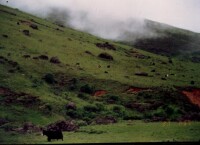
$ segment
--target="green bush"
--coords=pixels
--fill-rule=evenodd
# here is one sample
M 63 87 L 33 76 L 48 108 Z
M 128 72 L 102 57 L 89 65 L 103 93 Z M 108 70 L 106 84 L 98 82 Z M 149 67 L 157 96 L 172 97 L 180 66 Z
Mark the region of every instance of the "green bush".
M 89 94 L 93 94 L 95 90 L 95 88 L 94 87 L 89 85 L 90 84 L 85 84 L 87 85 L 82 86 L 80 89 L 81 92 Z
M 98 111 L 100 112 L 101 111 L 105 111 L 105 105 L 104 105 L 101 103 L 95 103 L 96 106 Z
M 46 104 L 40 107 L 40 108 L 43 113 L 47 115 L 52 115 L 52 111 L 53 109 L 51 105 L 50 104 Z
M 44 80 L 49 84 L 54 84 L 56 82 L 53 75 L 49 73 L 44 76 Z
M 88 100 L 89 98 L 89 96 L 85 94 L 81 93 L 80 93 L 76 96 L 79 98 L 84 100 Z
M 142 115 L 129 112 L 126 112 L 125 116 L 122 118 L 125 120 L 141 120 L 143 118 Z
M 84 106 L 84 111 L 91 112 L 99 112 L 99 108 L 97 106 L 93 105 L 86 105 L 88 106 Z
M 75 78 L 74 78 L 70 81 L 71 83 L 69 87 L 68 87 L 70 91 L 74 91 L 78 89 L 77 82 L 78 84 L 78 80 Z
M 150 112 L 145 112 L 143 115 L 143 119 L 151 119 L 153 116 L 154 115 Z
M 88 125 L 87 121 L 81 120 L 77 120 L 76 123 L 77 126 L 87 126 Z
M 117 113 L 121 112 L 122 111 L 122 107 L 118 106 L 114 106 L 113 109 L 114 112 Z
M 118 106 L 114 106 L 112 109 L 114 113 L 115 116 L 123 119 L 124 117 L 125 115 L 126 117 L 126 109 L 125 111 L 124 107 Z
M 156 110 L 153 114 L 153 116 L 158 117 L 165 117 L 166 119 L 167 115 L 165 111 L 166 110 L 161 109 Z
M 119 96 L 111 95 L 106 95 L 104 98 L 107 103 L 115 104 L 120 103 L 120 97 Z
M 66 111 L 66 115 L 72 118 L 80 118 L 81 115 L 77 113 L 79 112 L 76 110 L 75 110 L 70 109 Z
M 84 117 L 84 113 L 85 113 L 83 109 L 82 108 L 78 108 L 75 110 L 71 109 L 67 109 L 66 111 L 66 115 L 72 118 L 77 119 L 82 119 Z

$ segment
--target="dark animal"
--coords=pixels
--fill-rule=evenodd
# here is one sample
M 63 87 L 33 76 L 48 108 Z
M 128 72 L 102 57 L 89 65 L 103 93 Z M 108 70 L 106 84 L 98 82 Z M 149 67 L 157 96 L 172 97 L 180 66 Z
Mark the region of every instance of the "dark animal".
M 47 139 L 49 142 L 53 139 L 58 139 L 56 140 L 61 139 L 62 139 L 63 142 L 63 135 L 61 130 L 53 131 L 47 130 L 43 130 L 43 135 L 46 135 L 47 137 Z

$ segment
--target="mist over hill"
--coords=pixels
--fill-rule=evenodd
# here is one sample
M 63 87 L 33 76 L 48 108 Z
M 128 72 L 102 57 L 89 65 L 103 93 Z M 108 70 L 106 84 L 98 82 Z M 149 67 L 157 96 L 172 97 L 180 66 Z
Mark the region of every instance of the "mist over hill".
M 71 26 L 76 26 L 74 23 L 79 21 L 71 21 L 71 12 L 53 8 L 44 18 L 38 17 L 6 6 L 0 5 L 0 122 L 0 142 L 13 144 L 18 143 L 46 143 L 46 137 L 40 135 L 43 130 L 50 131 L 55 131 L 62 130 L 66 139 L 60 143 L 67 143 L 82 142 L 86 138 L 85 142 L 96 142 L 96 137 L 99 137 L 99 142 L 103 142 L 102 137 L 107 142 L 113 141 L 111 136 L 118 136 L 120 142 L 131 138 L 131 141 L 135 141 L 134 134 L 138 134 L 139 142 L 144 140 L 137 131 L 142 127 L 144 131 L 140 131 L 141 135 L 148 141 L 157 141 L 161 135 L 161 142 L 165 136 L 168 140 L 168 133 L 166 136 L 166 128 L 162 129 L 166 122 L 173 123 L 168 130 L 173 133 L 169 140 L 174 141 L 175 137 L 183 141 L 189 136 L 190 140 L 198 142 L 200 114 L 200 80 L 199 76 L 200 72 L 200 65 L 197 58 L 192 61 L 183 60 L 170 53 L 177 49 L 184 53 L 185 48 L 188 52 L 195 51 L 194 55 L 199 56 L 195 50 L 199 42 L 192 43 L 194 48 L 191 47 L 181 47 L 190 44 L 194 38 L 198 40 L 198 34 L 148 20 L 141 20 L 131 19 L 128 21 L 108 20 L 104 17 L 105 29 L 109 24 L 108 30 L 110 39 L 101 38 L 96 36 L 97 23 L 94 25 L 86 13 L 82 13 L 82 17 L 74 17 L 83 23 L 81 31 Z M 184 122 L 187 123 L 193 122 L 188 126 L 177 126 Z M 106 35 L 106 31 L 101 27 L 102 35 Z M 149 135 L 144 135 L 144 132 L 148 133 L 152 130 Z M 167 47 L 174 48 L 168 51 Z M 126 136 L 130 133 L 130 137 Z M 90 23 L 89 27 L 86 26 Z
M 131 12 L 122 8 L 123 12 L 117 11 L 118 3 L 125 6 L 122 2 L 116 1 L 116 7 L 109 5 L 113 8 L 111 9 L 102 6 L 102 2 L 97 1 L 100 7 L 96 8 L 93 6 L 88 9 L 89 0 L 84 3 L 80 1 L 61 1 L 59 2 L 55 1 L 51 1 L 48 3 L 45 1 L 41 2 L 35 1 L 23 2 L 19 0 L 17 1 L 9 1 L 7 2 L 3 0 L 2 3 L 18 8 L 22 10 L 33 14 L 51 21 L 57 24 L 61 25 L 92 34 L 99 37 L 112 40 L 117 41 L 128 44 L 135 47 L 151 52 L 167 56 L 177 56 L 183 59 L 187 60 L 191 60 L 194 62 L 200 62 L 199 50 L 200 38 L 200 34 L 168 25 L 158 22 L 146 19 L 145 16 L 147 15 L 140 15 L 139 11 L 143 6 L 143 2 L 135 2 L 134 10 Z M 176 17 L 176 13 L 181 18 L 185 15 L 190 12 L 184 12 L 176 6 L 172 7 L 173 2 L 165 3 L 166 9 L 169 13 L 171 17 Z M 183 24 L 185 24 L 190 21 L 196 23 L 197 18 L 193 20 L 192 17 L 185 17 L 185 20 Z M 147 6 L 147 7 L 141 11 L 145 13 L 151 8 Z M 188 3 L 188 9 L 192 9 L 192 5 Z M 185 7 L 185 3 L 181 3 L 181 7 Z M 155 7 L 155 11 L 161 10 Z M 154 16 L 161 17 L 158 15 L 154 14 Z M 148 4 L 153 7 L 153 4 Z M 171 15 L 174 11 L 174 16 Z M 169 20 L 170 23 L 174 22 Z M 176 23 L 178 23 L 178 19 Z

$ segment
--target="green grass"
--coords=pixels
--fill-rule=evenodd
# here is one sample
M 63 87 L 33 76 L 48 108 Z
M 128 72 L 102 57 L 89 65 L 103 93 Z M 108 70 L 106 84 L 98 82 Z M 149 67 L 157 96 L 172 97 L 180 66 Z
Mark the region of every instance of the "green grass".
M 68 74 L 74 74 L 77 76 L 89 76 L 94 78 L 92 79 L 103 79 L 117 81 L 123 84 L 126 84 L 140 86 L 146 86 L 175 85 L 182 86 L 189 85 L 192 76 L 197 77 L 199 70 L 199 64 L 184 62 L 174 59 L 174 65 L 167 64 L 167 65 L 160 64 L 159 60 L 167 62 L 167 58 L 140 50 L 135 50 L 144 55 L 152 57 L 150 59 L 144 60 L 131 57 L 126 57 L 124 51 L 127 51 L 132 48 L 127 46 L 112 42 L 111 43 L 115 45 L 118 51 L 102 50 L 96 47 L 94 43 L 101 42 L 105 42 L 105 40 L 80 32 L 67 28 L 60 28 L 64 32 L 54 30 L 59 27 L 47 21 L 39 19 L 33 16 L 27 15 L 16 10 L 17 16 L 13 16 L 5 13 L 1 13 L 1 34 L 7 34 L 9 38 L 1 38 L 1 45 L 5 48 L 1 50 L 1 54 L 6 55 L 7 53 L 11 53 L 10 59 L 12 59 L 20 63 L 20 64 L 24 70 L 25 75 L 40 75 L 49 72 L 62 72 Z M 32 57 L 44 54 L 48 55 L 49 57 L 56 56 L 63 62 L 62 67 L 60 67 L 51 64 L 46 61 L 36 61 L 29 59 L 25 61 L 22 55 L 30 53 Z M 30 21 L 31 18 L 43 25 L 38 24 L 39 30 L 34 30 L 24 24 L 17 25 L 16 23 L 20 20 Z M 107 52 L 114 57 L 114 62 L 103 61 L 96 56 L 102 52 Z M 139 77 L 134 75 L 134 73 L 144 71 L 154 76 L 152 77 Z M 170 73 L 175 73 L 177 76 L 172 76 L 166 81 L 161 80 L 161 77 Z M 31 37 L 24 36 L 21 31 L 27 29 L 31 32 Z M 161 73 L 161 76 L 157 76 L 150 72 L 151 70 L 156 68 L 156 72 Z M 79 71 L 75 63 L 80 63 L 80 67 L 84 69 L 84 71 Z M 94 54 L 94 57 L 84 53 L 87 50 Z M 199 87 L 200 83 L 198 76 L 195 85 Z M 156 65 L 152 66 L 148 65 L 155 60 Z M 185 78 L 181 77 L 181 72 L 184 72 Z M 107 65 L 111 65 L 111 69 L 107 69 Z M 1 9 L 7 10 L 7 8 L 1 6 Z M 183 68 L 178 69 L 181 63 Z M 98 64 L 103 67 L 98 68 Z M 191 72 L 191 68 L 196 71 Z M 129 79 L 124 77 L 129 75 Z M 108 74 L 103 73 L 107 70 Z M 63 65 L 68 64 L 68 67 Z M 140 68 L 135 67 L 140 65 Z M 38 41 L 42 39 L 42 42 Z M 49 27 L 42 26 L 44 25 Z
M 200 122 L 177 123 L 173 122 L 153 123 L 146 123 L 139 121 L 127 121 L 111 125 L 93 125 L 81 127 L 78 132 L 64 132 L 64 141 L 60 140 L 56 141 L 57 140 L 52 140 L 51 144 L 70 143 L 121 143 L 126 142 L 124 143 L 137 142 L 196 142 L 200 140 Z M 6 136 L 0 139 L 1 143 L 11 143 L 30 144 L 28 143 L 36 144 L 40 143 L 44 144 L 48 144 L 47 139 L 46 141 L 46 136 L 41 136 L 41 133 L 31 134 L 25 134 L 7 133 L 0 131 L 1 136 L 6 133 Z
M 134 109 L 129 109 L 125 107 L 126 103 L 134 101 L 145 105 L 146 98 L 144 93 L 139 94 L 129 94 L 125 92 L 130 86 L 140 87 L 144 88 L 147 87 L 164 90 L 168 88 L 192 86 L 200 88 L 200 64 L 187 61 L 183 61 L 177 58 L 172 58 L 173 64 L 168 63 L 168 58 L 164 56 L 158 55 L 115 42 L 96 37 L 89 34 L 66 27 L 62 28 L 49 21 L 0 5 L 0 55 L 9 60 L 0 63 L 0 87 L 6 87 L 16 93 L 25 93 L 34 96 L 38 96 L 41 104 L 30 107 L 26 107 L 22 104 L 16 103 L 6 104 L 3 100 L 7 97 L 0 93 L 0 118 L 6 119 L 10 121 L 7 125 L 20 127 L 25 122 L 29 121 L 37 125 L 43 126 L 58 120 L 69 118 L 66 113 L 65 105 L 70 102 L 74 102 L 78 108 L 76 113 L 82 114 L 86 118 L 92 114 L 96 117 L 99 115 L 112 115 L 119 119 L 123 119 L 123 117 L 145 119 L 145 114 L 159 113 L 163 111 L 162 106 L 156 110 L 141 112 Z M 166 128 L 170 134 L 165 134 L 161 123 L 150 123 L 146 124 L 141 122 L 134 122 L 129 127 L 125 121 L 114 125 L 93 126 L 81 127 L 82 132 L 65 133 L 67 143 L 96 142 L 116 142 L 165 141 L 169 140 L 194 141 L 199 140 L 198 131 L 193 127 L 199 127 L 199 123 L 193 123 L 189 126 L 177 126 L 177 123 L 172 123 Z M 46 138 L 38 135 L 24 135 L 8 132 L 0 130 L 0 142 L 11 143 L 46 143 Z M 184 104 L 183 99 L 176 100 L 182 96 L 173 96 L 174 91 L 168 90 L 169 96 L 165 96 L 166 91 L 150 99 L 154 101 L 163 101 L 167 98 L 172 98 L 167 106 L 172 106 L 175 111 L 180 108 L 184 111 L 187 103 Z M 92 94 L 87 94 L 85 100 L 77 97 L 80 92 L 80 88 L 86 85 L 90 85 L 96 90 L 106 90 L 107 94 L 100 98 L 92 96 Z M 49 58 L 57 56 L 62 64 L 53 64 L 46 60 L 35 60 L 31 58 L 46 54 Z M 83 107 L 91 105 L 96 108 L 96 103 L 103 105 L 104 109 L 97 113 L 93 113 L 84 112 Z M 95 44 L 108 42 L 116 47 L 116 51 L 99 49 Z M 142 55 L 149 56 L 149 59 L 140 59 L 133 56 L 126 56 L 132 49 Z M 46 74 L 52 74 L 55 80 L 60 83 L 49 84 L 43 79 Z M 104 60 L 98 57 L 99 54 L 105 52 L 113 56 L 114 60 L 110 61 Z M 39 30 L 34 30 L 27 25 L 20 22 L 20 20 L 28 21 L 38 25 Z M 118 100 L 114 104 L 110 103 L 106 100 L 108 96 L 117 96 Z M 52 109 L 50 114 L 45 114 L 43 109 L 39 109 L 45 105 L 49 105 Z M 16 61 L 19 65 L 20 69 L 18 70 L 10 65 L 8 61 Z M 135 72 L 147 72 L 150 77 L 136 76 Z M 117 113 L 113 111 L 113 106 L 121 108 L 121 112 Z M 21 32 L 24 30 L 30 30 L 30 36 L 26 36 Z M 167 80 L 160 79 L 169 73 Z M 170 116 L 171 118 L 181 115 L 175 113 Z M 90 51 L 93 55 L 89 55 L 84 51 Z M 30 55 L 30 58 L 24 58 L 23 55 Z M 11 12 L 16 14 L 16 16 L 12 15 L 6 12 Z M 193 86 L 190 81 L 196 81 Z M 184 113 L 190 113 L 193 111 L 189 110 Z M 64 81 L 64 85 L 58 85 Z M 72 80 L 77 79 L 75 84 Z M 21 25 L 16 25 L 18 21 Z M 8 34 L 8 38 L 3 37 Z M 155 69 L 156 73 L 151 71 Z M 7 135 L 4 139 L 4 133 Z M 58 27 L 61 31 L 56 30 Z M 154 61 L 155 65 L 151 65 Z M 166 61 L 166 64 L 161 63 Z

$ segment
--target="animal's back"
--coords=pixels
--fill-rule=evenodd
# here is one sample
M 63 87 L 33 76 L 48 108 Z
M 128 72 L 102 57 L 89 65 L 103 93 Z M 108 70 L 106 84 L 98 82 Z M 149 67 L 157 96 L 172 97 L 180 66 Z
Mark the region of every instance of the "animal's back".
M 62 131 L 43 131 L 43 135 L 46 135 L 47 136 L 47 140 L 50 141 L 52 140 L 50 139 L 58 139 L 56 140 L 61 139 L 63 140 L 63 136 Z

